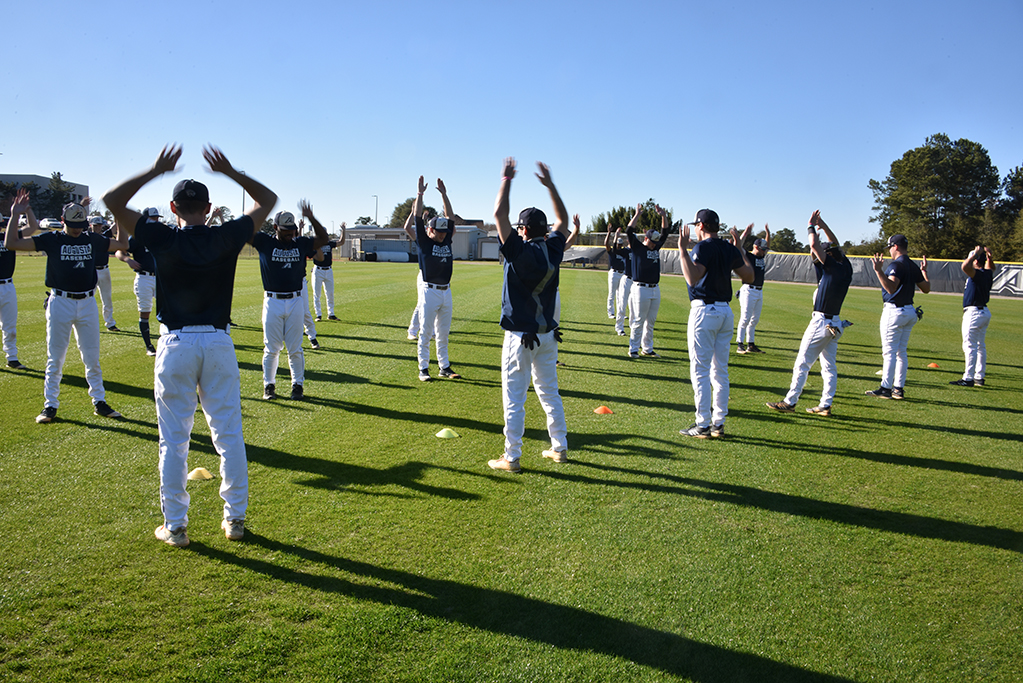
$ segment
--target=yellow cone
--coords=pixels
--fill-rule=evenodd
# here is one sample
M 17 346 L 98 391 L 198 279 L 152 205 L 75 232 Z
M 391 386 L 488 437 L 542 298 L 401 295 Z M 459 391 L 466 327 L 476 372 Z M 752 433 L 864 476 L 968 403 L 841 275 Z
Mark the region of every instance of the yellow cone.
M 457 438 L 460 436 L 455 432 L 448 428 L 444 428 L 437 433 L 435 437 L 448 439 L 449 438 Z
M 213 476 L 209 471 L 202 467 L 197 467 L 191 471 L 188 475 L 188 480 L 208 480 L 213 478 Z

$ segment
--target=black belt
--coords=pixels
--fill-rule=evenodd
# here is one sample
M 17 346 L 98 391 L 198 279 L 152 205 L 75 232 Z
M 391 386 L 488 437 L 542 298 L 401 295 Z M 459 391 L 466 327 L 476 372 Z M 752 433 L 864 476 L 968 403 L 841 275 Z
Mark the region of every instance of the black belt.
M 151 272 L 142 270 L 137 270 L 136 273 L 140 275 L 153 276 L 157 275 L 156 274 L 155 272 Z
M 13 282 L 13 278 L 10 278 L 6 279 L 0 280 L 0 285 L 7 284 L 9 284 Z
M 964 311 L 968 308 L 972 307 L 982 311 L 984 309 L 988 306 L 984 305 L 974 305 L 970 306 L 964 307 Z M 6 282 L 10 282 L 9 280 L 7 281 L 0 281 L 0 285 Z
M 326 270 L 331 270 L 331 266 L 316 266 L 317 269 Z
M 633 284 L 643 287 L 657 287 L 658 285 L 659 284 L 655 283 L 633 282 L 635 283 Z
M 66 292 L 55 289 L 51 290 L 54 295 L 75 300 L 80 300 L 95 296 L 93 290 L 86 292 Z
M 109 266 L 108 265 L 104 265 L 102 266 L 96 266 L 96 271 L 101 270 L 108 269 Z
M 762 286 L 748 285 L 746 285 L 752 289 L 757 290 L 762 290 L 763 288 Z
M 266 291 L 265 293 L 268 298 L 273 298 L 282 300 L 286 300 L 294 298 L 300 296 L 301 292 L 300 291 L 284 293 Z
M 450 285 L 439 285 L 427 282 L 423 283 L 425 284 L 430 288 L 432 288 L 440 290 L 446 290 L 448 289 Z

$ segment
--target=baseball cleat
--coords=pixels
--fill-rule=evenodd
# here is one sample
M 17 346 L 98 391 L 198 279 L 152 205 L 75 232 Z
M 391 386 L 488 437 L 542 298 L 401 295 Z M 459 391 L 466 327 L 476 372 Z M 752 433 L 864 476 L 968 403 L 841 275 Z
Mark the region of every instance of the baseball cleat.
M 634 359 L 638 359 L 639 357 L 639 352 L 630 350 L 628 353 L 628 357 Z
M 303 385 L 299 384 L 293 384 L 291 391 L 291 400 L 301 400 L 304 398 L 304 394 Z
M 488 464 L 491 469 L 515 473 L 521 473 L 521 467 L 518 460 L 513 461 L 509 460 L 502 456 L 501 458 L 490 460 L 489 459 Z
M 315 319 L 316 322 L 321 322 L 322 319 L 321 316 L 316 316 Z
M 974 386 L 984 386 L 985 382 L 986 381 L 982 378 L 983 379 L 978 379 L 974 380 Z
M 320 345 L 317 340 L 316 338 L 310 338 L 309 340 L 312 349 L 316 350 L 320 349 Z
M 719 425 L 712 425 L 710 429 L 710 436 L 715 438 L 724 437 L 725 435 L 725 431 L 724 424 Z
M 418 340 L 418 336 L 411 333 L 408 333 L 407 337 L 408 341 L 416 341 Z
M 440 369 L 439 374 L 440 378 L 453 379 L 460 379 L 461 375 L 457 373 L 449 366 L 448 367 Z
M 150 357 L 156 356 L 156 350 L 154 346 L 150 345 L 148 345 L 146 351 L 147 356 L 152 356 Z
M 904 389 L 900 387 L 892 387 L 891 394 L 890 398 L 897 400 L 905 399 Z
M 94 404 L 94 415 L 110 418 L 121 418 L 122 414 L 113 409 L 104 401 L 99 401 Z
M 641 355 L 646 357 L 653 358 L 657 359 L 662 357 L 660 355 L 653 351 L 648 352 L 644 351 L 640 351 Z
M 155 537 L 169 545 L 176 547 L 187 547 L 189 544 L 185 526 L 176 530 L 169 530 L 166 526 L 162 525 L 154 530 Z
M 334 315 L 332 314 L 328 316 L 328 320 L 333 321 L 338 321 L 338 318 Z
M 679 434 L 683 436 L 688 436 L 703 439 L 708 438 L 711 434 L 711 427 L 700 427 L 694 423 L 694 424 L 687 428 L 679 431 Z
M 428 368 L 420 369 L 418 377 L 420 381 L 424 382 L 428 382 L 432 381 Z
M 626 333 L 623 331 L 625 330 L 618 330 L 616 331 L 618 336 L 626 336 Z
M 865 395 L 888 399 L 892 398 L 892 390 L 882 386 L 877 389 L 872 391 L 868 391 L 864 392 Z
M 272 400 L 276 399 L 276 393 L 274 384 L 267 384 L 264 388 L 263 400 Z
M 973 387 L 975 384 L 974 380 L 970 379 L 961 379 L 957 380 L 948 382 L 951 385 L 967 387 Z
M 542 455 L 544 458 L 548 458 L 557 463 L 563 463 L 568 462 L 567 451 L 560 451 L 552 449 L 542 451 Z
M 46 406 L 36 418 L 36 423 L 49 423 L 55 419 L 57 412 L 57 408 L 48 406 Z
M 221 526 L 225 533 L 225 537 L 229 540 L 241 540 L 244 535 L 244 520 L 233 520 L 223 519 Z
M 19 370 L 28 370 L 28 368 L 24 365 L 17 359 L 7 361 L 7 367 L 12 369 Z
M 777 402 L 769 402 L 765 403 L 766 406 L 774 410 L 781 412 L 790 413 L 794 412 L 795 406 L 789 404 L 783 401 Z
M 807 413 L 822 416 L 831 416 L 832 412 L 831 410 L 831 406 L 816 406 L 811 408 L 807 408 L 806 411 Z
M 738 343 L 736 352 L 739 354 L 744 354 L 748 353 L 748 350 L 746 344 L 742 343 Z
M 120 332 L 119 328 L 116 327 L 116 325 L 111 325 L 106 328 L 108 331 L 113 332 Z
M 766 353 L 758 347 L 753 343 L 751 342 L 746 345 L 746 352 L 749 353 Z

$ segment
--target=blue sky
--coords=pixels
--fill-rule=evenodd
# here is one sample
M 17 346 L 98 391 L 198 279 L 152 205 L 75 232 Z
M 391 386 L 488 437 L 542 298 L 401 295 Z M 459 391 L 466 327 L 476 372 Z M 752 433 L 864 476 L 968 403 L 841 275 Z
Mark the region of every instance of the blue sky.
M 842 240 L 872 236 L 870 178 L 884 179 L 892 161 L 937 132 L 983 144 L 1001 174 L 1023 162 L 1023 94 L 1018 75 L 1023 58 L 1023 2 L 1016 0 L 859 3 L 815 2 L 511 2 L 184 2 L 17 3 L 5 9 L 6 42 L 0 173 L 64 174 L 67 180 L 88 184 L 94 196 L 152 163 L 164 143 L 184 145 L 183 173 L 153 182 L 132 204 L 167 206 L 172 183 L 185 176 L 208 182 L 215 203 L 241 209 L 241 190 L 203 170 L 201 144 L 217 143 L 237 167 L 260 179 L 280 195 L 279 209 L 293 210 L 306 197 L 326 226 L 373 214 L 377 194 L 381 222 L 414 191 L 420 173 L 431 182 L 426 203 L 441 206 L 434 179 L 444 178 L 456 213 L 490 222 L 504 156 L 517 157 L 521 174 L 512 191 L 513 211 L 532 204 L 548 210 L 549 198 L 532 175 L 535 160 L 546 161 L 570 212 L 581 214 L 584 226 L 600 211 L 653 198 L 683 218 L 713 207 L 728 224 L 791 227 L 801 236 L 810 213 L 817 208 Z

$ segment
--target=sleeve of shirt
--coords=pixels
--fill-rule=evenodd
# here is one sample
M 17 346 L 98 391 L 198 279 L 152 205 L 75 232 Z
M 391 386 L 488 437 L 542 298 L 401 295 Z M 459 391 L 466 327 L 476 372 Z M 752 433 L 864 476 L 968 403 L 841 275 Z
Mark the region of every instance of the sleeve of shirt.
M 48 252 L 52 238 L 53 233 L 42 233 L 44 234 L 34 235 L 32 237 L 37 251 Z
M 501 246 L 500 252 L 504 255 L 506 260 L 513 261 L 521 253 L 523 243 L 521 238 L 518 234 L 513 232 L 508 237 Z
M 252 241 L 252 245 L 257 252 L 261 252 L 265 249 L 269 236 L 262 232 L 257 232 L 253 237 Z

